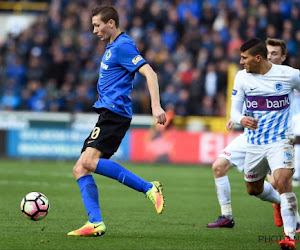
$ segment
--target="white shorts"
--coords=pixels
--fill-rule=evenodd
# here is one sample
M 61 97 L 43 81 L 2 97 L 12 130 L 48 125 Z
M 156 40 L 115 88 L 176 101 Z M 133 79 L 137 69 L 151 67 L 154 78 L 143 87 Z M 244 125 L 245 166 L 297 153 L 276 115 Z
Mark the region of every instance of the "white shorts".
M 245 160 L 247 143 L 247 138 L 245 134 L 241 134 L 238 136 L 227 145 L 218 156 L 218 157 L 222 157 L 227 159 L 230 163 L 232 166 L 236 166 L 241 173 L 244 169 Z
M 259 180 L 265 177 L 271 168 L 272 175 L 276 169 L 283 168 L 294 169 L 294 163 L 293 161 L 294 157 L 294 153 L 293 140 L 286 139 L 273 143 L 264 145 L 260 145 L 248 144 L 247 149 L 245 161 L 244 176 L 245 181 L 250 182 L 254 182 Z
M 292 119 L 293 125 L 293 132 L 295 136 L 300 136 L 300 113 L 293 115 Z

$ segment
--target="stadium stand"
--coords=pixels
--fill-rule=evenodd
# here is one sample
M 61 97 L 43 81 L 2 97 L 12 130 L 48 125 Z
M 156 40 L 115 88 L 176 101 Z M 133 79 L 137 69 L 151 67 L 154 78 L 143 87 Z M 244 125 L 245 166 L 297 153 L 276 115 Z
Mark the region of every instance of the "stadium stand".
M 214 0 L 206 1 L 188 0 L 176 1 L 146 0 L 132 1 L 105 1 L 115 5 L 120 14 L 122 29 L 134 39 L 141 53 L 158 74 L 163 108 L 173 109 L 178 116 L 217 116 L 224 117 L 226 112 L 226 100 L 228 65 L 232 63 L 239 64 L 239 48 L 242 43 L 253 36 L 258 36 L 263 39 L 270 37 L 279 38 L 286 41 L 289 53 L 286 63 L 293 62 L 293 66 L 300 68 L 300 5 L 291 0 L 279 0 L 275 1 L 257 0 L 244 1 Z M 95 92 L 99 63 L 106 45 L 92 34 L 90 11 L 98 2 L 91 0 L 54 0 L 52 1 L 41 1 L 48 5 L 46 10 L 35 11 L 36 19 L 32 25 L 18 33 L 9 33 L 0 44 L 0 110 L 58 111 L 77 112 L 92 112 L 92 105 L 96 99 Z M 134 89 L 132 93 L 134 114 L 149 114 L 150 102 L 144 78 L 137 74 L 134 84 Z M 0 1 L 0 11 L 6 12 L 9 8 Z M 26 6 L 18 11 L 27 11 Z M 18 1 L 4 1 L 12 4 Z M 12 13 L 17 10 L 11 7 Z

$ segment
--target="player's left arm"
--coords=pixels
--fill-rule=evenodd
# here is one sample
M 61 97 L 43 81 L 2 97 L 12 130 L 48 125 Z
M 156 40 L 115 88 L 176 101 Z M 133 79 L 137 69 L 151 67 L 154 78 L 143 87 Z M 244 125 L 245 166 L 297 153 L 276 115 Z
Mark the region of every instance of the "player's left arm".
M 144 64 L 143 66 L 139 68 L 139 72 L 144 76 L 145 76 L 150 94 L 151 98 L 151 102 L 152 112 L 154 118 L 156 122 L 157 123 L 161 124 L 165 124 L 166 120 L 166 115 L 160 104 L 159 88 L 157 75 L 149 64 Z
M 151 101 L 152 113 L 156 123 L 163 124 L 163 126 L 166 122 L 166 115 L 160 104 L 159 88 L 158 83 L 158 79 L 156 74 L 149 64 L 147 64 L 145 60 L 140 54 L 137 48 L 133 43 L 129 42 L 125 42 L 120 46 L 118 48 L 118 57 L 120 64 L 130 72 L 139 71 L 142 75 L 146 77 L 148 87 L 151 97 Z
M 299 91 L 300 91 L 300 71 L 299 69 L 295 69 L 293 73 L 293 84 L 294 84 L 293 88 Z

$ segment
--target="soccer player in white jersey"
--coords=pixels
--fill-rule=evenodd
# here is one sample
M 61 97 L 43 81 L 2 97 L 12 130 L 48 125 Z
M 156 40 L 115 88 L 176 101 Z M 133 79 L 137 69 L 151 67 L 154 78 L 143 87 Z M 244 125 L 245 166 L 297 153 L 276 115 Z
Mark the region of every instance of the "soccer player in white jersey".
M 267 38 L 265 42 L 267 48 L 268 54 L 267 52 L 267 57 L 270 62 L 281 65 L 286 59 L 286 57 L 287 51 L 285 42 L 283 40 L 271 38 Z M 277 189 L 276 184 L 272 175 L 268 174 L 267 177 L 268 180 L 272 185 L 275 189 Z
M 236 76 L 234 82 L 234 87 L 232 95 L 231 120 L 244 126 L 247 139 L 247 145 L 244 172 L 244 177 L 247 187 L 247 191 L 250 195 L 254 195 L 262 200 L 271 202 L 281 206 L 281 213 L 283 222 L 285 237 L 279 244 L 282 249 L 295 249 L 295 243 L 294 239 L 296 228 L 296 216 L 298 203 L 295 195 L 292 190 L 292 177 L 294 169 L 293 154 L 294 154 L 292 124 L 291 120 L 292 106 L 292 93 L 293 89 L 300 90 L 300 71 L 291 67 L 287 66 L 271 64 L 267 59 L 267 49 L 265 44 L 258 38 L 252 38 L 241 46 L 241 55 L 240 64 L 244 66 L 244 70 L 239 71 Z M 270 167 L 280 196 L 272 186 L 264 180 Z M 246 117 L 242 112 L 244 102 L 246 105 Z M 269 168 L 265 163 L 269 163 Z
M 293 176 L 293 181 L 292 183 L 294 187 L 296 187 L 300 186 L 300 124 L 300 92 L 296 90 L 294 90 L 293 111 L 293 117 L 292 122 L 293 120 L 293 130 L 295 137 L 294 147 L 295 149 L 294 160 L 295 168 L 295 172 Z M 300 67 L 297 64 L 296 68 Z
M 232 215 L 231 200 L 231 192 L 230 185 L 227 173 L 231 166 L 237 166 L 237 169 L 241 172 L 244 168 L 244 162 L 246 154 L 246 150 L 247 140 L 245 133 L 242 133 L 231 142 L 218 156 L 215 162 L 213 163 L 212 168 L 214 175 L 215 183 L 218 199 L 221 209 L 221 214 L 215 222 L 207 224 L 207 227 L 212 228 L 222 227 L 231 228 L 233 227 L 235 223 Z M 231 130 L 233 123 L 229 120 L 226 124 L 227 129 Z
M 207 227 L 212 228 L 223 227 L 232 228 L 234 224 L 231 205 L 231 194 L 230 185 L 227 173 L 231 166 L 237 166 L 237 169 L 241 172 L 244 168 L 244 162 L 246 154 L 246 148 L 247 140 L 245 132 L 234 139 L 218 156 L 215 162 L 213 163 L 212 168 L 214 174 L 216 189 L 218 195 L 218 199 L 221 209 L 221 214 L 215 222 L 207 224 Z M 268 51 L 268 60 L 276 64 L 281 64 L 285 61 L 286 57 L 286 46 L 284 40 L 274 39 L 267 39 L 266 43 Z M 275 224 L 280 227 L 282 226 L 282 221 L 280 213 L 280 206 L 276 206 L 276 204 L 273 204 L 274 208 L 274 216 Z M 272 185 L 276 190 L 277 188 L 274 179 L 271 175 L 268 175 L 268 180 Z M 230 119 L 226 124 L 226 128 L 231 131 L 233 124 Z M 300 232 L 300 218 L 297 212 L 297 232 Z

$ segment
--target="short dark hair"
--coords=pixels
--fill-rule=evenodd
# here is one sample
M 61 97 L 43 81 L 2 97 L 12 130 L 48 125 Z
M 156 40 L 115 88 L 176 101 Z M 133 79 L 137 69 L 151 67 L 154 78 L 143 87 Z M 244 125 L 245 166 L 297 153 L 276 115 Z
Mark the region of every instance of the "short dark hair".
M 109 5 L 100 5 L 96 7 L 92 10 L 92 15 L 93 17 L 99 14 L 101 15 L 101 20 L 105 23 L 106 23 L 111 19 L 115 21 L 115 24 L 118 29 L 119 25 L 119 17 L 118 13 L 114 7 Z
M 279 39 L 271 38 L 267 38 L 266 41 L 266 45 L 275 46 L 279 46 L 281 49 L 282 55 L 286 55 L 287 53 L 286 43 L 283 40 Z
M 264 58 L 267 59 L 267 51 L 266 44 L 260 39 L 255 37 L 250 39 L 243 44 L 242 45 L 240 48 L 241 52 L 244 52 L 248 50 L 249 54 L 253 56 L 260 55 Z

